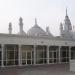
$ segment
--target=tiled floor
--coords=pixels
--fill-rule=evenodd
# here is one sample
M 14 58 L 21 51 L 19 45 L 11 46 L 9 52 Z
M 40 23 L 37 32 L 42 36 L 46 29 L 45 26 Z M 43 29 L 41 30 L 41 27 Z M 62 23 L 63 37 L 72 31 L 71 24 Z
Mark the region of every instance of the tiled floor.
M 0 68 L 0 75 L 75 75 L 75 72 L 70 72 L 69 69 L 69 64 L 54 64 L 50 65 L 46 65 L 32 66 L 19 67 L 7 68 Z

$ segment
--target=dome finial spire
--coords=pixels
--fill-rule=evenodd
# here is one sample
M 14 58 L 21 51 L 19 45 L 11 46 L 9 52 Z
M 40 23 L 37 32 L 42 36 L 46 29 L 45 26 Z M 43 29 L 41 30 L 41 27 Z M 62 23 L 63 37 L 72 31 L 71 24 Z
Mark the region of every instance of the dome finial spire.
M 37 19 L 35 17 L 35 25 L 37 25 Z
M 66 16 L 68 16 L 67 11 L 67 7 L 66 10 Z

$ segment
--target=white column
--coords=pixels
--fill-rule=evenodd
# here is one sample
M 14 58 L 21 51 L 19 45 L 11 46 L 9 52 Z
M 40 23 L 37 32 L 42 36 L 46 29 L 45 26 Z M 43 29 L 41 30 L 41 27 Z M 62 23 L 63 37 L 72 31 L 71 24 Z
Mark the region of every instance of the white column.
M 4 62 L 3 64 L 4 60 L 4 44 L 1 45 L 2 51 L 1 57 L 2 56 L 1 66 L 4 67 Z
M 21 49 L 21 45 L 19 45 L 19 47 L 18 58 L 19 62 L 18 60 L 19 64 L 20 67 L 22 64 L 22 56 Z
M 32 64 L 32 50 L 31 52 L 31 66 Z
M 36 45 L 34 45 L 33 49 L 34 47 L 34 64 L 36 64 Z
M 14 45 L 14 66 L 15 64 L 15 50 L 16 50 Z
M 6 61 L 7 59 L 7 48 L 5 48 L 5 50 L 4 54 L 6 58 Z M 7 61 L 6 62 L 6 67 L 7 65 Z M 5 54 L 6 51 L 6 56 Z
M 47 64 L 49 64 L 49 46 L 47 46 Z
M 52 51 L 52 63 L 54 63 L 54 51 Z
M 26 52 L 26 66 L 27 64 L 27 50 Z
M 69 62 L 71 59 L 71 47 L 69 45 Z
M 61 46 L 59 46 L 59 53 L 58 51 L 59 57 L 59 63 L 61 63 L 61 53 L 60 49 L 61 51 Z

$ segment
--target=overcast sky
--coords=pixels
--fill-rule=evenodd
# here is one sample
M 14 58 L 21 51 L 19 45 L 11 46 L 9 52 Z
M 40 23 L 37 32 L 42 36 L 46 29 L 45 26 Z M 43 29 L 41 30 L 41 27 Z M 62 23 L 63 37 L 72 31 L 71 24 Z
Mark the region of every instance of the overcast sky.
M 68 12 L 68 14 L 71 21 L 72 25 L 75 25 L 75 0 L 0 0 L 0 33 L 8 33 L 8 28 L 9 22 L 12 22 L 13 32 L 14 33 L 18 33 L 19 29 L 19 24 L 18 26 L 19 21 L 18 20 L 20 16 L 23 18 L 24 27 L 24 31 L 26 32 L 34 25 L 35 19 L 36 18 L 37 18 L 37 22 L 39 26 L 43 28 L 45 31 L 46 26 L 49 26 L 50 28 L 51 33 L 55 35 L 59 35 L 59 28 L 60 22 L 63 22 L 65 17 L 65 11 L 67 6 Z

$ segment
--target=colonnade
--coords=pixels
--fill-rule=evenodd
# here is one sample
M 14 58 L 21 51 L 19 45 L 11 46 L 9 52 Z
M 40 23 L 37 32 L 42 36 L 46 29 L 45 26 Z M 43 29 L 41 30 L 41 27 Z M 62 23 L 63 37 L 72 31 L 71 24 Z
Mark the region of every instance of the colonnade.
M 24 60 L 24 63 L 26 61 L 26 64 L 25 65 L 28 65 L 27 61 L 31 61 L 31 63 L 30 63 L 31 65 L 36 65 L 36 64 L 39 64 L 42 63 L 43 64 L 44 63 L 44 64 L 50 64 L 50 63 L 53 63 L 54 64 L 54 63 L 63 63 L 63 62 L 66 63 L 69 62 L 70 59 L 71 59 L 71 50 L 72 50 L 72 47 L 71 46 L 50 46 L 50 45 L 47 45 L 47 46 L 44 45 L 32 45 L 32 48 L 30 48 L 31 50 L 30 51 L 32 53 L 30 56 L 31 56 L 31 59 L 29 59 L 27 60 L 28 55 L 26 55 L 26 59 Z M 18 63 L 17 64 L 18 66 L 22 66 L 23 64 L 22 63 L 23 61 L 22 61 L 22 58 L 23 56 L 22 56 L 22 47 L 23 45 L 20 44 L 19 45 L 17 45 L 18 48 L 17 49 L 18 49 L 18 57 L 17 60 L 18 60 Z M 5 58 L 4 53 L 6 49 L 5 47 L 6 46 L 6 44 L 1 44 L 1 60 L 0 61 L 1 61 L 1 67 L 7 66 L 6 65 L 4 65 L 4 58 Z M 39 52 L 41 52 L 42 53 L 42 51 L 40 51 L 42 49 L 41 47 L 46 47 L 44 48 L 44 51 L 46 51 L 46 56 L 44 56 L 41 54 Z M 40 46 L 41 49 L 39 50 L 38 46 Z M 51 48 L 54 49 L 54 51 L 51 50 Z M 73 51 L 74 51 L 75 47 L 73 48 Z M 67 54 L 65 53 L 65 50 L 66 50 Z M 36 61 L 40 61 L 40 63 Z M 31 46 L 31 45 L 28 45 L 28 46 Z M 11 45 L 9 44 L 9 46 Z M 67 51 L 66 49 L 68 49 Z M 41 56 L 39 57 L 39 55 Z M 6 60 L 6 62 L 8 61 Z M 11 64 L 12 67 L 12 64 Z M 54 48 L 54 47 L 56 47 Z M 47 49 L 45 50 L 45 49 Z M 39 52 L 38 51 L 39 50 Z M 27 52 L 26 53 L 27 54 Z M 51 54 L 51 53 L 53 53 Z M 52 54 L 54 54 L 52 55 Z M 12 56 L 10 55 L 10 56 Z M 42 61 L 44 61 L 42 62 Z M 26 46 L 26 45 L 25 45 Z M 13 49 L 13 48 L 12 48 Z M 62 49 L 61 49 L 62 48 Z M 12 52 L 13 53 L 13 52 Z M 38 52 L 38 53 L 37 53 Z M 63 53 L 62 53 L 63 52 Z M 43 56 L 43 57 L 42 57 Z M 15 58 L 16 59 L 16 58 Z M 40 61 L 41 60 L 41 61 Z

